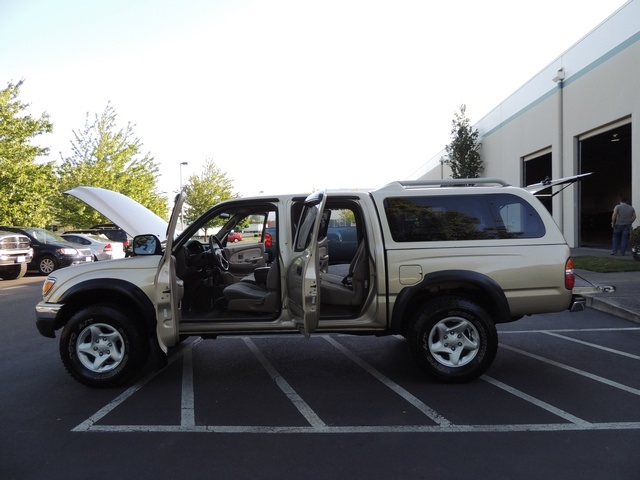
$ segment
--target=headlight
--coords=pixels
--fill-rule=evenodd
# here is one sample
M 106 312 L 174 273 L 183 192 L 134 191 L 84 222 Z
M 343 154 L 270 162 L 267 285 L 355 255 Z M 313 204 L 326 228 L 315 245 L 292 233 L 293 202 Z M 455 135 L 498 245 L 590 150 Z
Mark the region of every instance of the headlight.
M 56 283 L 56 278 L 54 277 L 47 277 L 47 278 L 44 282 L 42 288 L 42 297 L 46 297 Z
M 78 255 L 78 251 L 76 249 L 72 248 L 61 248 L 60 251 L 63 255 L 68 255 L 73 256 Z

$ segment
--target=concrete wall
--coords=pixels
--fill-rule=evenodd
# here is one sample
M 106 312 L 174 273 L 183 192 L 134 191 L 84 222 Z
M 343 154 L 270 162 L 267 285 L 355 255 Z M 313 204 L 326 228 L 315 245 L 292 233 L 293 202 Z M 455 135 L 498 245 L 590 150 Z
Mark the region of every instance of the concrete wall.
M 633 0 L 623 6 L 473 126 L 479 130 L 485 169 L 483 176 L 503 178 L 515 185 L 521 185 L 523 160 L 550 149 L 552 156 L 552 176 L 557 178 L 578 173 L 578 143 L 580 138 L 622 123 L 632 123 L 632 177 L 633 193 L 632 204 L 640 207 L 640 77 L 640 0 Z M 571 246 L 577 246 L 578 238 L 577 188 L 569 188 L 554 198 L 553 209 L 554 217 Z M 451 171 L 440 163 L 444 150 L 426 163 L 414 177 L 422 179 L 450 178 Z M 564 80 L 558 81 L 559 71 L 564 73 Z

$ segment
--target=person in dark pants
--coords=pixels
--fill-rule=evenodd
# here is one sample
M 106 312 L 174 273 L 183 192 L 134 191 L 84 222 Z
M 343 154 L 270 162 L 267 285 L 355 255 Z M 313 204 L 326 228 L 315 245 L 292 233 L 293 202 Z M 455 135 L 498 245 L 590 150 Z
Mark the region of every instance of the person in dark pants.
M 626 248 L 631 228 L 631 226 L 636 219 L 636 214 L 634 208 L 628 204 L 628 197 L 621 195 L 619 204 L 615 206 L 612 216 L 611 225 L 613 229 L 613 243 L 611 255 L 616 255 L 619 251 L 620 255 L 625 255 Z

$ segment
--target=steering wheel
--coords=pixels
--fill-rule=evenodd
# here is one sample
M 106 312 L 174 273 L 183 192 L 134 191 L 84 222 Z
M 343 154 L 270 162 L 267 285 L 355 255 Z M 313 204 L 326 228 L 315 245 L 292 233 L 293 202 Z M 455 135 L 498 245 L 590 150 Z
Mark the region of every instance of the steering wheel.
M 184 262 L 186 266 L 196 270 L 200 270 L 204 266 L 205 260 L 205 249 L 201 242 L 195 239 L 191 239 L 185 244 L 183 248 L 183 254 L 185 258 L 185 262 Z
M 218 239 L 214 235 L 210 235 L 209 242 L 210 250 L 213 256 L 216 267 L 217 266 L 223 271 L 229 271 L 229 263 L 222 245 Z

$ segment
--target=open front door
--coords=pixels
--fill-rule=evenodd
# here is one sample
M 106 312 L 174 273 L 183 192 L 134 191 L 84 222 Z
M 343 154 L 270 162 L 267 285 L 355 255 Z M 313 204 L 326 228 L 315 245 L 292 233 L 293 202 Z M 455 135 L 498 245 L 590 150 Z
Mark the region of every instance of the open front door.
M 315 331 L 318 323 L 320 304 L 319 271 L 318 258 L 318 233 L 320 229 L 326 198 L 325 192 L 317 192 L 308 196 L 305 201 L 295 237 L 294 246 L 294 255 L 287 268 L 288 307 L 294 321 L 302 333 L 306 336 Z
M 177 196 L 166 234 L 167 235 L 165 248 L 154 279 L 156 305 L 157 325 L 157 338 L 162 349 L 166 352 L 167 348 L 175 345 L 179 338 L 180 304 L 183 294 L 183 286 L 182 281 L 178 279 L 176 273 L 175 258 L 172 254 L 172 250 L 177 222 L 185 199 L 184 192 Z

